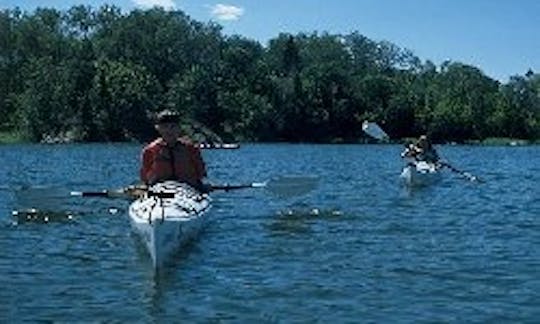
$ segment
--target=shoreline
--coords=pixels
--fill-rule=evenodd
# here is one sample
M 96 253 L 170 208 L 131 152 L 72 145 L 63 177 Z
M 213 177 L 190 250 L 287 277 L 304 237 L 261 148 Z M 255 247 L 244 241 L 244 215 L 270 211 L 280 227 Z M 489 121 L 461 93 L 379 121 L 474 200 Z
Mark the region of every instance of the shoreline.
M 370 145 L 377 144 L 385 145 L 386 144 L 392 145 L 405 143 L 412 140 L 410 138 L 396 139 L 388 141 L 378 141 L 367 138 L 352 142 L 335 140 L 326 142 L 296 142 L 272 141 L 254 141 L 227 143 L 200 143 L 201 149 L 226 148 L 238 148 L 244 143 L 252 143 L 263 144 L 267 143 L 300 144 L 335 144 L 339 145 L 362 144 Z M 481 146 L 529 146 L 540 145 L 540 139 L 532 140 L 527 140 L 515 138 L 509 138 L 502 137 L 498 138 L 489 138 L 482 140 L 467 140 L 460 142 L 434 143 L 434 145 L 458 145 Z M 18 132 L 0 132 L 0 145 L 19 144 L 40 144 L 47 145 L 70 144 L 95 144 L 95 142 L 63 141 L 39 142 L 33 142 L 25 140 Z M 120 141 L 119 143 L 128 143 L 131 141 Z M 98 143 L 113 143 L 111 142 L 96 142 Z

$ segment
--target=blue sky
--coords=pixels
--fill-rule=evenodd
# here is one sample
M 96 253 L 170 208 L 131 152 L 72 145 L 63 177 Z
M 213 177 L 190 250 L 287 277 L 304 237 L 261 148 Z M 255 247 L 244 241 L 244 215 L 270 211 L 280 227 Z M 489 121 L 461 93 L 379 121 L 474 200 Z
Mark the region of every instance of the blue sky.
M 127 11 L 136 8 L 143 8 L 155 5 L 182 10 L 195 19 L 204 22 L 212 20 L 222 24 L 225 34 L 238 34 L 265 43 L 282 32 L 296 33 L 301 32 L 324 32 L 346 34 L 356 31 L 375 41 L 385 40 L 411 50 L 423 60 L 429 59 L 438 65 L 447 59 L 477 66 L 487 75 L 506 83 L 511 75 L 524 75 L 530 67 L 535 73 L 540 73 L 540 0 L 337 0 L 333 1 L 313 0 L 219 0 L 133 0 L 110 1 L 95 0 L 0 0 L 0 8 L 12 8 L 17 6 L 30 12 L 38 6 L 66 9 L 78 3 L 97 7 L 105 3 L 117 5 Z

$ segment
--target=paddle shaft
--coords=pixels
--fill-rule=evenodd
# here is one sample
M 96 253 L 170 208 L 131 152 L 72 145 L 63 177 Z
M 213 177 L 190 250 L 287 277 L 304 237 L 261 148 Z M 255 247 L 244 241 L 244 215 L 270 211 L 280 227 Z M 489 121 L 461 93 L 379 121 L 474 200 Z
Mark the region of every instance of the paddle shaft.
M 141 191 L 138 193 L 121 190 L 101 190 L 103 191 L 89 192 L 73 192 L 70 194 L 74 196 L 89 197 L 94 197 L 117 198 L 136 198 L 142 194 L 146 193 L 148 197 L 170 198 L 174 198 L 175 192 L 161 192 L 145 191 Z
M 264 186 L 261 182 L 261 184 L 256 183 L 252 183 L 250 184 L 230 185 L 210 185 L 211 191 L 220 191 L 218 190 L 227 191 L 236 190 L 249 188 L 253 188 L 264 187 Z
M 317 178 L 302 176 L 283 176 L 263 182 L 255 182 L 246 184 L 230 185 L 204 185 L 200 188 L 196 188 L 202 193 L 206 193 L 214 191 L 228 191 L 255 188 L 264 188 L 268 191 L 276 195 L 284 197 L 287 196 L 289 197 L 302 195 L 311 191 L 317 186 Z M 174 197 L 174 193 L 170 192 L 154 192 L 145 188 L 127 188 L 116 190 L 105 190 L 93 192 L 72 192 L 71 196 L 94 197 L 121 198 L 137 198 L 145 195 L 163 198 L 170 198 Z
M 131 198 L 135 198 L 139 195 L 132 192 L 121 190 L 104 190 L 100 191 L 76 192 L 71 193 L 72 196 L 91 197 L 118 198 L 120 197 Z M 249 188 L 253 188 L 264 187 L 264 183 L 250 183 L 252 184 L 229 185 L 210 185 L 210 191 L 227 191 L 244 189 Z M 170 198 L 174 198 L 174 192 L 161 192 L 145 191 L 141 191 L 139 194 L 147 193 L 148 197 Z
M 475 176 L 469 173 L 458 169 L 446 162 L 439 162 L 440 164 L 441 165 L 448 168 L 452 171 L 466 178 L 471 181 L 483 182 L 482 180 Z
M 146 190 L 141 189 L 139 192 L 135 192 L 123 189 L 118 190 L 108 190 L 96 191 L 74 192 L 71 193 L 72 196 L 89 197 L 119 198 L 135 198 L 142 195 L 146 193 L 148 197 L 170 198 L 174 198 L 174 192 L 157 192 Z M 263 187 L 266 185 L 263 183 L 249 183 L 251 184 L 229 185 L 209 185 L 209 191 L 227 191 L 244 189 L 249 188 L 256 188 Z
M 104 191 L 90 192 L 76 192 L 78 193 L 72 192 L 73 197 L 74 196 L 89 197 L 110 197 L 110 192 L 106 190 L 102 190 Z

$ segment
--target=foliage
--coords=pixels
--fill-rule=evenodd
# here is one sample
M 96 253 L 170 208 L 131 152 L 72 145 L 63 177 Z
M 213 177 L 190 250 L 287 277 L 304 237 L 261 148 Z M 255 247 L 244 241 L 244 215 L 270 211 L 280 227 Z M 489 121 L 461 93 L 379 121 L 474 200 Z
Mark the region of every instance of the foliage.
M 374 41 L 356 32 L 346 35 L 323 33 L 279 34 L 265 46 L 241 36 L 223 36 L 219 24 L 196 22 L 181 11 L 168 11 L 158 8 L 123 13 L 118 7 L 106 5 L 96 9 L 86 6 L 75 6 L 65 11 L 42 8 L 30 13 L 16 9 L 0 11 L 0 129 L 6 134 L 13 134 L 34 141 L 67 134 L 79 141 L 145 141 L 155 135 L 150 120 L 151 115 L 165 107 L 179 111 L 188 130 L 204 134 L 199 140 L 320 142 L 362 141 L 361 123 L 366 119 L 377 121 L 394 138 L 412 137 L 427 132 L 437 141 L 476 141 L 499 142 L 493 138 L 509 138 L 536 141 L 540 138 L 540 75 L 528 70 L 524 76 L 513 76 L 506 85 L 490 78 L 474 66 L 448 61 L 438 66 L 429 61 L 423 62 L 411 51 L 386 41 Z

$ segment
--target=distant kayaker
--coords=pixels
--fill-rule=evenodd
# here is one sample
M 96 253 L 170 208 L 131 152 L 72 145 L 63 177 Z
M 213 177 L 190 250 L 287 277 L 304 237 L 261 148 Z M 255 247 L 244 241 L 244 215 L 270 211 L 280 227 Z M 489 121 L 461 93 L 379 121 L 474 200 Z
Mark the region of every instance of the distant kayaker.
M 439 156 L 437 152 L 433 146 L 427 135 L 421 135 L 418 140 L 415 144 L 408 144 L 405 150 L 401 154 L 401 158 L 413 158 L 417 161 L 424 161 L 430 163 L 435 163 L 439 162 Z
M 180 137 L 181 133 L 179 124 L 180 116 L 176 112 L 169 110 L 164 110 L 156 115 L 154 127 L 161 136 L 143 148 L 142 155 L 142 166 L 140 172 L 141 179 L 145 184 L 150 185 L 167 180 L 175 180 L 186 183 L 201 191 L 207 191 L 207 186 L 203 184 L 203 179 L 206 175 L 206 168 L 199 149 L 188 137 Z

